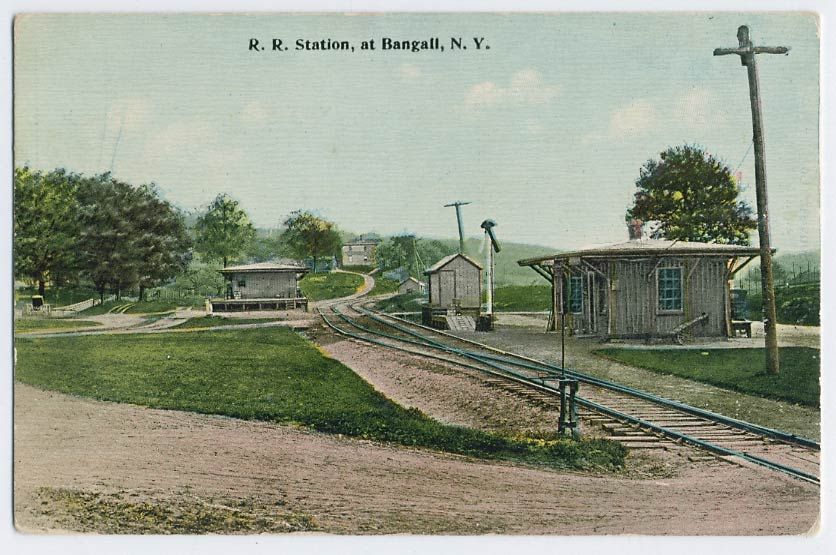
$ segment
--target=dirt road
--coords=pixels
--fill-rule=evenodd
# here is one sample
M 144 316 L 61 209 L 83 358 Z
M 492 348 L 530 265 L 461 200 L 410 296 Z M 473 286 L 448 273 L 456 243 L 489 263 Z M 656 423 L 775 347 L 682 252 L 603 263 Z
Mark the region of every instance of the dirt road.
M 148 499 L 163 507 L 187 500 L 213 507 L 227 507 L 281 517 L 287 513 L 308 518 L 317 531 L 341 534 L 419 533 L 452 534 L 801 534 L 813 527 L 818 511 L 818 487 L 724 463 L 684 464 L 669 478 L 638 479 L 626 476 L 561 473 L 535 468 L 471 460 L 467 458 L 326 435 L 286 426 L 82 399 L 15 384 L 15 511 L 17 527 L 25 531 L 73 530 L 93 532 L 104 530 L 97 518 L 69 517 L 47 500 L 50 492 L 66 490 L 107 496 L 128 504 Z M 416 406 L 426 406 L 428 388 L 413 394 Z M 371 364 L 386 362 L 363 351 L 357 351 Z

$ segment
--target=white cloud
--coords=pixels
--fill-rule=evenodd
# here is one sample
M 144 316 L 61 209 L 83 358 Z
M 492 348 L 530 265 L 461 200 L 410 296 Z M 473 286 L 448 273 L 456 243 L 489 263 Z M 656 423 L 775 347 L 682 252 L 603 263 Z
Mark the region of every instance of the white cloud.
M 632 135 L 642 134 L 648 131 L 657 125 L 659 119 L 656 108 L 649 102 L 645 100 L 636 100 L 628 104 L 617 109 L 611 114 L 609 123 L 608 136 L 615 138 L 625 138 Z
M 550 85 L 544 82 L 542 74 L 534 69 L 525 69 L 512 74 L 507 87 L 501 86 L 492 81 L 488 81 L 476 84 L 470 87 L 465 96 L 465 106 L 472 109 L 476 108 L 493 106 L 502 103 L 531 104 L 543 104 L 555 98 L 559 93 L 560 89 L 559 85 Z
M 693 128 L 702 129 L 712 126 L 712 120 L 717 119 L 711 116 L 717 112 L 712 106 L 714 99 L 714 95 L 706 89 L 702 88 L 694 87 L 681 97 L 674 107 L 672 117 L 681 122 Z

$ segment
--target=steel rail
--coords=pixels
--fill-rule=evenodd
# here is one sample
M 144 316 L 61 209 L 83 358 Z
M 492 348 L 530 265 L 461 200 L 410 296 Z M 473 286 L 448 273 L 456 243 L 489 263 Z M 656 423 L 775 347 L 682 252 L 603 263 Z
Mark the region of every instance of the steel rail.
M 517 382 L 550 393 L 559 394 L 559 389 L 552 387 L 547 384 L 534 382 L 525 376 L 503 368 L 497 365 L 490 365 L 499 370 L 490 370 L 467 362 L 455 361 L 449 358 L 421 351 L 399 347 L 371 338 L 347 331 L 337 326 L 323 314 L 321 308 L 317 308 L 321 318 L 332 329 L 342 335 L 373 344 L 399 351 L 449 363 L 466 368 Z M 407 340 L 363 327 L 337 311 L 331 306 L 333 312 L 347 323 L 374 335 L 379 335 L 399 341 L 416 344 L 425 347 L 430 345 L 414 341 Z M 483 361 L 482 364 L 490 364 Z
M 734 457 L 817 485 L 821 482 L 817 476 L 764 458 L 718 445 L 653 423 L 645 420 L 610 408 L 577 395 L 575 399 L 581 405 L 618 420 L 625 421 L 664 436 L 720 455 Z M 537 383 L 535 378 L 522 375 L 485 360 L 480 356 L 430 340 L 421 345 L 426 346 L 480 361 L 482 363 L 501 370 L 500 375 L 552 393 L 558 393 L 558 390 L 543 383 Z M 441 360 L 496 375 L 498 372 L 492 372 L 447 358 L 395 346 L 342 330 L 329 321 L 318 308 L 321 317 L 329 327 L 344 335 L 397 350 Z M 338 310 L 335 305 L 331 305 L 331 310 L 348 324 L 369 333 L 408 343 L 420 343 L 368 328 L 358 323 Z M 505 376 L 508 372 L 512 376 Z
M 361 307 L 358 311 L 385 325 L 399 329 L 405 333 L 421 336 L 415 332 L 382 319 L 378 315 L 424 329 L 507 356 L 532 363 L 536 366 L 522 364 L 497 357 L 492 357 L 498 360 L 540 371 L 563 372 L 579 381 L 626 394 L 729 426 L 784 442 L 820 451 L 820 443 L 804 437 L 740 420 L 650 393 L 576 371 L 562 368 L 558 366 L 500 349 L 438 330 L 404 319 Z

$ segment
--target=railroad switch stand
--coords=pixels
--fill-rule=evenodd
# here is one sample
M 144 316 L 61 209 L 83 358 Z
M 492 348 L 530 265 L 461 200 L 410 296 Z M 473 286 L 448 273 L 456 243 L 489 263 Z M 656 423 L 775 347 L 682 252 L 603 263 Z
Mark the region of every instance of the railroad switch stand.
M 577 408 L 575 400 L 578 388 L 578 380 L 561 378 L 558 386 L 560 394 L 560 407 L 558 427 L 558 434 L 563 434 L 569 432 L 574 439 L 580 439 L 580 430 L 577 412 Z

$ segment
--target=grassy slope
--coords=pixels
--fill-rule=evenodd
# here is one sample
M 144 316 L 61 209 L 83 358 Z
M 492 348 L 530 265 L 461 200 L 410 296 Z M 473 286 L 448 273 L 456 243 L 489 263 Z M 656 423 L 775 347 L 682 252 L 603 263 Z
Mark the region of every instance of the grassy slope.
M 375 276 L 375 285 L 370 294 L 370 296 L 387 294 L 397 292 L 399 283 L 398 281 L 386 278 Z
M 407 312 L 420 311 L 424 297 L 420 292 L 412 292 L 394 296 L 390 298 L 382 300 L 377 303 L 377 308 L 385 312 Z
M 186 329 L 206 328 L 218 326 L 253 324 L 271 322 L 277 320 L 274 318 L 228 318 L 212 315 L 192 318 L 171 328 Z
M 801 347 L 785 347 L 780 349 L 781 372 L 779 376 L 767 375 L 764 370 L 765 349 L 663 350 L 625 349 L 610 348 L 594 351 L 595 353 L 617 361 L 662 373 L 675 375 L 749 394 L 791 402 L 813 407 L 819 407 L 820 387 L 819 381 L 820 367 L 820 350 Z
M 535 285 L 525 286 L 513 285 L 497 287 L 495 291 L 494 308 L 498 311 L 547 311 L 550 309 L 551 297 L 551 285 L 543 284 L 545 285 Z
M 232 330 L 190 334 L 67 337 L 47 339 L 18 339 L 17 379 L 31 385 L 104 400 L 260 420 L 301 423 L 320 431 L 426 447 L 487 458 L 528 461 L 556 467 L 620 466 L 626 450 L 602 439 L 574 442 L 570 440 L 512 439 L 461 427 L 442 425 L 414 409 L 404 409 L 381 395 L 349 369 L 335 360 L 324 357 L 312 344 L 293 332 L 274 328 L 242 331 Z
M 363 277 L 355 274 L 336 272 L 331 273 L 326 273 L 308 274 L 299 282 L 299 286 L 304 294 L 309 300 L 314 301 L 348 296 L 356 292 L 358 288 L 362 285 L 364 281 Z

